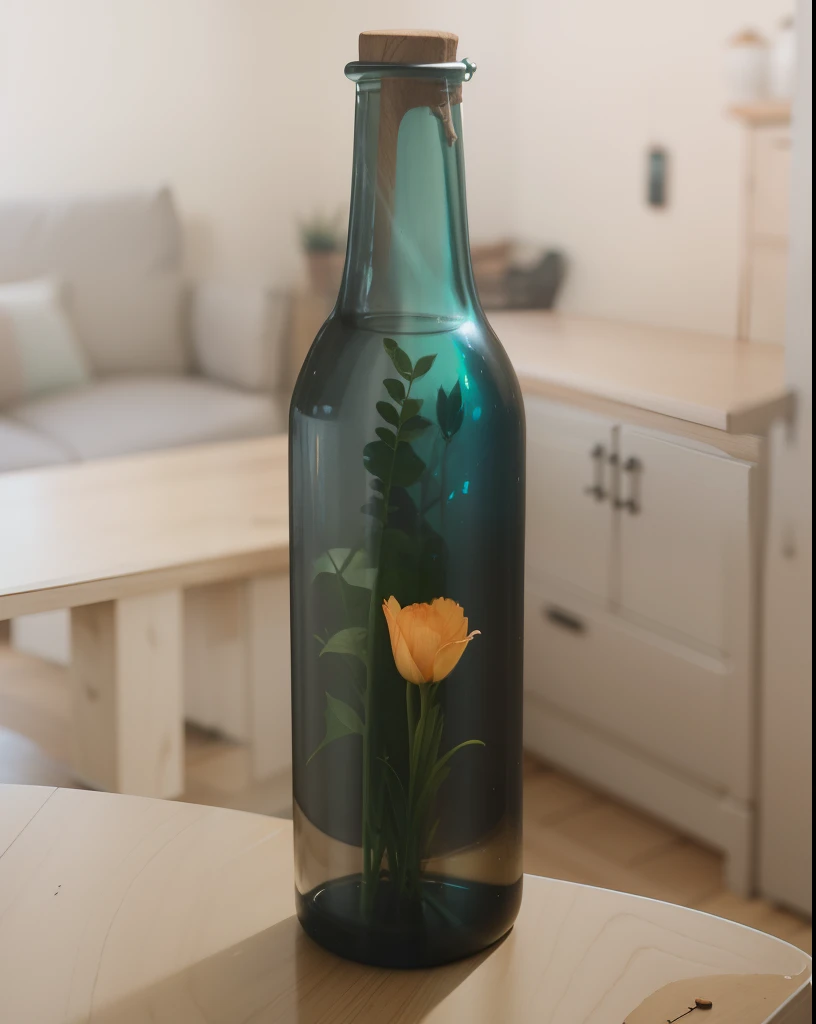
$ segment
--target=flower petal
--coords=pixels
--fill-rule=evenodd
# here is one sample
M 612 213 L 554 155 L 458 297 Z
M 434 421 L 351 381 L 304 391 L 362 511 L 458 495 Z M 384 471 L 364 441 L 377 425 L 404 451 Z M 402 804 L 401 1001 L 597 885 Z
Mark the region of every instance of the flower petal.
M 428 605 L 416 604 L 402 609 L 398 619 L 398 625 L 414 662 L 422 674 L 424 683 L 432 680 L 434 658 L 441 645 L 439 633 L 433 628 Z
M 401 676 L 408 681 L 417 684 L 425 681 L 412 656 L 402 632 L 398 621 L 401 611 L 399 603 L 393 595 L 382 605 L 389 631 L 393 657 L 397 668 Z
M 420 684 L 427 681 L 420 670 L 417 666 L 413 658 L 406 642 L 402 634 L 400 633 L 396 644 L 392 646 L 396 666 L 401 676 L 407 681 L 416 684 Z
M 399 603 L 393 595 L 387 601 L 383 601 L 382 607 L 386 618 L 393 651 L 395 646 L 399 629 L 397 622 L 398 617 L 401 610 Z
M 461 658 L 467 646 L 474 636 L 479 635 L 480 631 L 476 630 L 463 639 L 449 642 L 439 649 L 434 660 L 432 682 L 439 682 L 448 676 L 456 666 Z
M 464 615 L 462 607 L 452 600 L 447 598 L 435 598 L 431 604 L 430 609 L 433 620 L 433 627 L 438 631 L 443 644 L 457 640 L 463 640 L 467 635 L 468 620 Z

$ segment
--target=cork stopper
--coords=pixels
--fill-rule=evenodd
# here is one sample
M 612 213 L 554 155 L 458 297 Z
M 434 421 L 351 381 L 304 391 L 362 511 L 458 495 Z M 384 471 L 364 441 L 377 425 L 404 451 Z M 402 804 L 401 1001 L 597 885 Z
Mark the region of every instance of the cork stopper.
M 422 64 L 455 62 L 459 36 L 453 33 L 429 30 L 373 30 L 360 33 L 359 40 L 359 59 L 366 62 Z
M 393 160 L 397 133 L 402 119 L 407 111 L 416 107 L 428 107 L 442 122 L 449 145 L 453 145 L 457 138 L 452 121 L 450 107 L 461 102 L 461 86 L 450 87 L 442 82 L 391 79 L 383 81 L 381 89 L 381 159 Z M 362 62 L 385 64 L 435 64 L 456 62 L 458 36 L 454 33 L 430 30 L 369 30 L 359 34 L 359 58 Z

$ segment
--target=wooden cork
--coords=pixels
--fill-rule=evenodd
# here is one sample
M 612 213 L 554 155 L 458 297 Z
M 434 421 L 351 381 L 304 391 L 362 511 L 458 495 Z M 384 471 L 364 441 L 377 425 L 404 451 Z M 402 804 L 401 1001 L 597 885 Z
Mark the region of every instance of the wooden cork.
M 361 32 L 359 38 L 359 61 L 379 63 L 402 63 L 417 64 L 455 62 L 458 42 L 458 36 L 452 33 L 427 30 L 382 30 Z
M 441 121 L 448 145 L 453 145 L 457 138 L 452 122 L 450 106 L 461 101 L 461 86 L 450 87 L 443 81 L 385 77 L 381 84 L 377 168 L 378 207 L 375 218 L 374 235 L 375 260 L 385 267 L 388 259 L 393 211 L 393 196 L 396 178 L 397 144 L 400 125 L 405 114 L 416 107 L 427 107 Z M 359 61 L 374 63 L 429 64 L 456 62 L 458 36 L 452 33 L 428 30 L 377 30 L 361 32 L 359 38 Z
M 362 32 L 359 37 L 359 61 L 378 63 L 427 64 L 455 62 L 459 37 L 452 33 L 427 30 L 381 30 Z M 461 102 L 461 88 L 455 87 L 449 91 L 443 82 L 394 78 L 383 80 L 381 95 L 381 127 L 384 123 L 389 133 L 397 133 L 403 116 L 410 108 L 428 106 L 442 121 L 450 145 L 457 141 L 450 117 L 450 104 Z

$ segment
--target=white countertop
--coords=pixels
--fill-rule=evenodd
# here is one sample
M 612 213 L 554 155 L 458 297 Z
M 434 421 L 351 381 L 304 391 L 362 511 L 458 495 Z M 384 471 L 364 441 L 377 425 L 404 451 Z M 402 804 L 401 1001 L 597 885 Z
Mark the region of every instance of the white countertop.
M 786 412 L 791 398 L 784 382 L 784 349 L 780 346 L 743 342 L 712 335 L 538 311 L 497 311 L 489 313 L 489 319 L 514 365 L 524 393 L 552 397 L 554 387 L 562 399 L 569 400 L 569 395 L 594 397 L 733 434 L 764 434 L 773 420 Z

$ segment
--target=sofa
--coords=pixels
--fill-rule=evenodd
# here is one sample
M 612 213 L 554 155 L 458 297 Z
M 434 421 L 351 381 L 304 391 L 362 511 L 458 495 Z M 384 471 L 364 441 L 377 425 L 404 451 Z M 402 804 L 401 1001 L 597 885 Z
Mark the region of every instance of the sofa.
M 0 473 L 179 446 L 274 434 L 286 430 L 286 409 L 288 296 L 264 288 L 188 281 L 184 273 L 182 229 L 170 189 L 159 188 L 148 191 L 61 199 L 0 200 L 0 289 L 26 288 L 25 283 L 43 279 L 59 289 L 60 310 L 80 351 L 82 374 L 65 387 L 53 386 L 53 374 L 31 394 L 22 394 L 12 379 L 16 372 L 8 335 L 3 336 L 3 307 L 0 301 Z M 70 657 L 69 619 L 63 611 L 19 618 L 12 625 L 12 642 L 19 648 L 64 664 Z M 217 728 L 217 720 L 200 723 Z
M 264 289 L 220 283 L 190 283 L 184 276 L 182 230 L 170 189 L 160 188 L 149 191 L 54 200 L 0 200 L 0 285 L 45 278 L 59 282 L 66 313 L 82 353 L 84 370 L 81 382 L 15 397 L 0 380 L 0 472 L 11 471 L 177 446 L 273 434 L 285 430 L 286 402 L 282 392 L 287 371 L 284 340 L 287 317 L 287 296 Z

